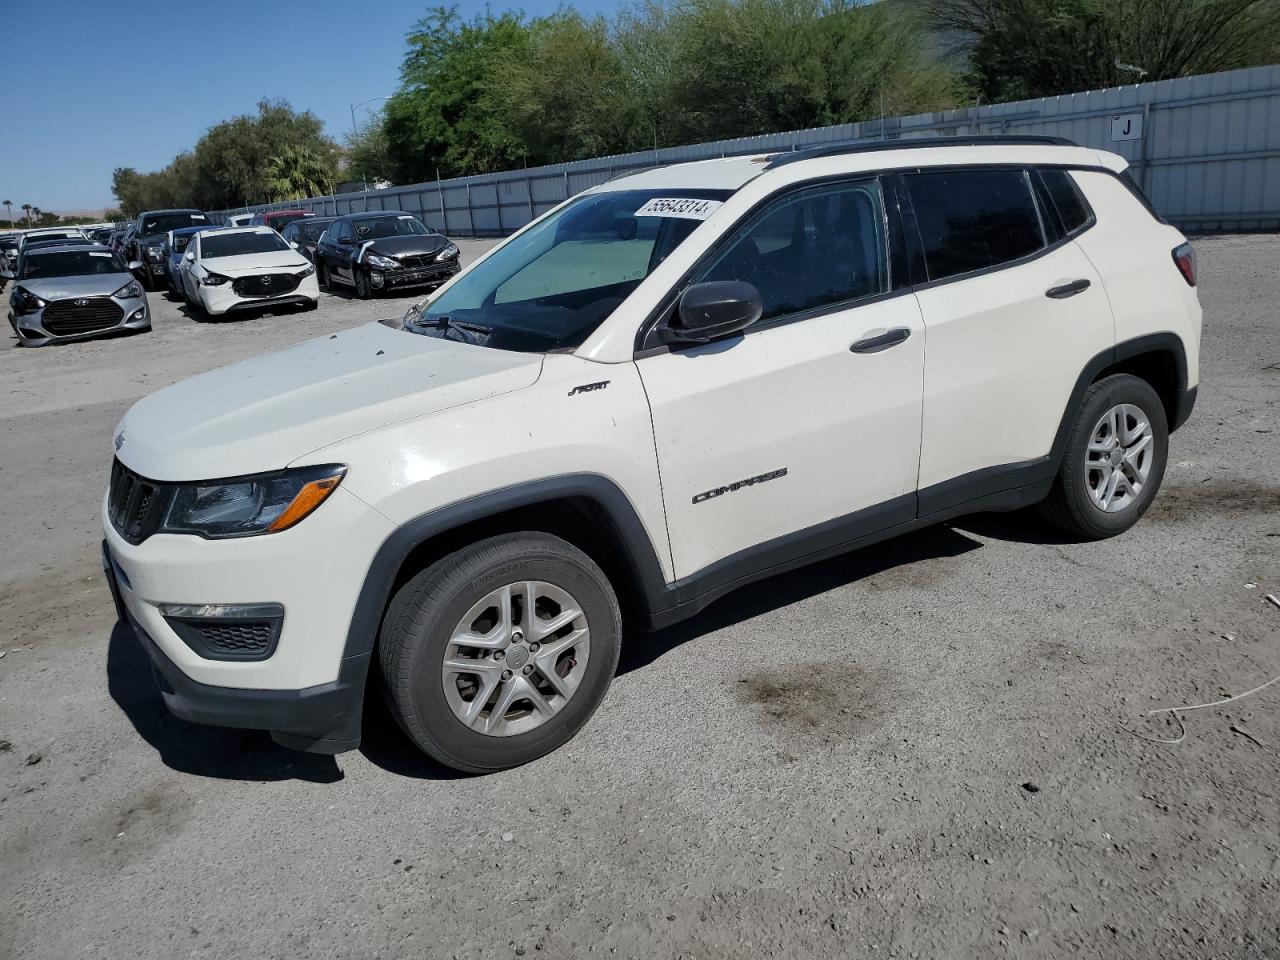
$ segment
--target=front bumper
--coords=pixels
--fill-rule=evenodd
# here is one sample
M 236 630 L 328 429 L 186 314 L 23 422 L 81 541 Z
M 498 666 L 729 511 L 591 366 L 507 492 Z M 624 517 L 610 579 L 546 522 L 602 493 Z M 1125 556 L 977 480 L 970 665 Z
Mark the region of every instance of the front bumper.
M 267 297 L 246 297 L 235 293 L 232 282 L 210 287 L 202 284 L 198 288 L 198 293 L 205 310 L 212 315 L 219 315 L 234 311 L 264 309 L 280 306 L 300 306 L 318 302 L 320 293 L 315 273 L 301 280 L 296 288 L 289 292 Z
M 120 309 L 120 319 L 113 323 L 78 332 L 66 333 L 47 327 L 44 322 L 47 307 L 31 313 L 17 314 L 10 309 L 9 319 L 19 338 L 19 343 L 25 346 L 41 346 L 56 342 L 68 342 L 91 339 L 124 331 L 145 330 L 151 328 L 151 318 L 145 293 L 140 297 L 126 300 L 110 298 Z
M 277 743 L 295 749 L 321 753 L 339 753 L 359 747 L 364 691 L 370 654 L 343 660 L 339 678 L 334 682 L 298 690 L 262 690 L 219 687 L 192 680 L 171 660 L 131 614 L 121 598 L 117 576 L 104 541 L 103 550 L 104 571 L 121 621 L 129 626 L 151 661 L 153 673 L 166 708 L 175 716 L 188 722 L 223 727 L 268 731 Z
M 370 284 L 376 289 L 404 288 L 442 284 L 459 271 L 459 262 L 455 260 L 423 267 L 388 270 L 370 269 Z

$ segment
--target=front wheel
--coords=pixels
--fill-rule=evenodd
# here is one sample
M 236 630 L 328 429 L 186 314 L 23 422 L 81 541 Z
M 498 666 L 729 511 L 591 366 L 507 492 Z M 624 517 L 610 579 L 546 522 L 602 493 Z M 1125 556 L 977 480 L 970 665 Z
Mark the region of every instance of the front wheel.
M 416 575 L 399 590 L 389 606 L 379 638 L 379 658 L 387 701 L 400 726 L 419 748 L 443 764 L 465 772 L 484 773 L 517 766 L 547 754 L 573 737 L 601 703 L 617 665 L 621 639 L 621 617 L 615 592 L 602 571 L 585 553 L 558 537 L 533 532 L 497 536 L 456 551 Z
M 1039 509 L 1049 522 L 1072 535 L 1088 539 L 1102 539 L 1120 534 L 1135 524 L 1149 507 L 1163 479 L 1168 453 L 1168 425 L 1163 403 L 1151 385 L 1135 376 L 1123 374 L 1107 377 L 1089 387 L 1070 431 L 1064 456 L 1050 493 Z
M 373 295 L 373 291 L 369 276 L 367 272 L 357 267 L 353 269 L 355 285 L 355 292 L 357 297 L 362 300 L 369 300 Z

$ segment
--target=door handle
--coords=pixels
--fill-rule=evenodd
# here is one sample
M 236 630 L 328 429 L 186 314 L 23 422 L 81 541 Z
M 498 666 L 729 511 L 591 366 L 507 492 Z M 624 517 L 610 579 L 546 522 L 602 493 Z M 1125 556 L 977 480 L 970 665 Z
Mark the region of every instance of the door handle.
M 1065 299 L 1083 292 L 1091 286 L 1091 281 L 1086 278 L 1082 278 L 1055 286 L 1046 291 L 1046 296 L 1055 299 Z
M 911 331 L 907 328 L 894 328 L 882 333 L 862 338 L 851 345 L 850 350 L 856 353 L 873 353 L 880 352 L 903 342 L 909 338 Z

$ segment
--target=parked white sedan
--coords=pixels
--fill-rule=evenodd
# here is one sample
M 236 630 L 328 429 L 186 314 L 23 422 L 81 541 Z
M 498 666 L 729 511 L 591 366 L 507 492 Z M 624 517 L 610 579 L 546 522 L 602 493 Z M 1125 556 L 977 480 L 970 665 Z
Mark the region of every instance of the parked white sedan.
M 196 234 L 188 245 L 179 269 L 183 299 L 192 306 L 210 315 L 221 315 L 233 311 L 295 305 L 307 310 L 317 307 L 319 291 L 313 266 L 269 227 L 212 230 Z

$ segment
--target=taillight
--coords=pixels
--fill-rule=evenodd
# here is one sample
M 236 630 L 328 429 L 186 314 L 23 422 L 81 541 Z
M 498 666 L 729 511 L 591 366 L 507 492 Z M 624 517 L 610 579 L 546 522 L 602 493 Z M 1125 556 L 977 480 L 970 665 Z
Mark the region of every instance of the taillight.
M 1191 243 L 1187 242 L 1180 245 L 1172 251 L 1173 259 L 1178 269 L 1189 286 L 1195 287 L 1197 283 L 1197 264 L 1195 250 Z

